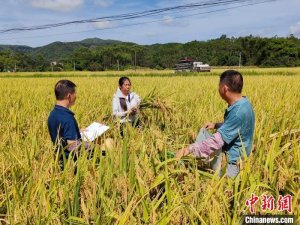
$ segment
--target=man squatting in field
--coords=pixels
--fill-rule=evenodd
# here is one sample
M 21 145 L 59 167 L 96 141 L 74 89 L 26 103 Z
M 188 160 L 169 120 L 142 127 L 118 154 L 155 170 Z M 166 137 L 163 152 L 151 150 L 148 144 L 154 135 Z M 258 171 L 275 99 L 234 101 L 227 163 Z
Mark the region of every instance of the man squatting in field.
M 72 82 L 68 80 L 61 80 L 56 83 L 55 88 L 55 94 L 57 102 L 50 114 L 48 118 L 48 129 L 53 143 L 57 147 L 57 151 L 65 153 L 60 156 L 60 163 L 63 164 L 63 160 L 64 156 L 67 160 L 69 157 L 71 152 L 75 153 L 74 158 L 76 161 L 76 151 L 83 145 L 86 150 L 92 149 L 87 142 L 82 143 L 80 131 L 76 120 L 73 112 L 68 109 L 75 104 L 76 98 L 76 85 Z
M 243 151 L 244 148 L 248 157 L 251 151 L 252 146 L 255 120 L 255 115 L 251 104 L 247 98 L 241 94 L 243 86 L 243 77 L 238 71 L 230 70 L 221 73 L 219 85 L 219 93 L 222 99 L 228 103 L 228 107 L 225 111 L 224 118 L 224 123 L 206 123 L 200 131 L 195 143 L 185 148 L 178 151 L 176 155 L 177 159 L 190 154 L 196 155 L 194 156 L 204 158 L 214 157 L 211 163 L 212 169 L 216 171 L 221 168 L 222 154 L 222 150 L 226 153 L 228 161 L 226 172 L 226 176 L 233 178 L 239 174 L 238 160 L 243 158 Z M 211 135 L 204 129 L 218 129 L 215 134 Z

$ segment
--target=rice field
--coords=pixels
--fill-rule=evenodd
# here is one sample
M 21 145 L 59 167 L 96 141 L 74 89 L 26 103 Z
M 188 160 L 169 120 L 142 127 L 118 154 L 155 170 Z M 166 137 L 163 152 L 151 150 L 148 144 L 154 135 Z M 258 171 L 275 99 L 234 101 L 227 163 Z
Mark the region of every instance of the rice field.
M 256 116 L 254 148 L 250 157 L 242 163 L 240 175 L 234 180 L 218 176 L 205 168 L 202 162 L 192 157 L 186 157 L 180 162 L 168 155 L 193 142 L 203 123 L 209 121 L 215 122 L 222 121 L 226 104 L 219 96 L 217 88 L 220 74 L 225 69 L 216 69 L 210 74 L 174 75 L 169 71 L 110 72 L 104 73 L 77 72 L 46 74 L 33 73 L 9 74 L 0 74 L 0 199 L 0 224 L 177 224 L 240 224 L 244 215 L 250 214 L 249 207 L 245 204 L 252 194 L 272 196 L 277 200 L 280 196 L 292 195 L 291 212 L 274 210 L 262 210 L 260 202 L 254 206 L 256 215 L 294 215 L 297 221 L 295 224 L 300 224 L 300 97 L 300 68 L 259 69 L 241 69 L 244 79 L 244 87 L 243 92 L 252 102 Z M 72 109 L 80 127 L 86 127 L 94 121 L 106 122 L 111 128 L 98 142 L 93 158 L 88 160 L 84 151 L 76 163 L 69 161 L 64 171 L 60 171 L 47 128 L 47 118 L 55 103 L 54 84 L 61 78 L 68 78 L 77 84 L 77 101 Z M 148 108 L 142 112 L 143 129 L 126 128 L 125 137 L 121 140 L 117 124 L 104 118 L 111 113 L 112 97 L 117 88 L 118 77 L 127 74 L 131 79 L 134 91 L 144 98 L 160 104 L 162 109 Z M 103 142 L 107 138 L 114 140 L 108 145 Z M 106 156 L 102 156 L 101 150 L 106 150 Z M 73 173 L 76 166 L 78 173 Z

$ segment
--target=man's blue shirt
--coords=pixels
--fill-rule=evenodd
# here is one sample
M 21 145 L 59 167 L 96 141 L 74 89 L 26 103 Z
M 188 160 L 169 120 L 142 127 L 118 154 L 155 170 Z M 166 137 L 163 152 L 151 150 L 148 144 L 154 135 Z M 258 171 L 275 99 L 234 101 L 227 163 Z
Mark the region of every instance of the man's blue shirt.
M 74 113 L 67 108 L 57 105 L 56 104 L 54 108 L 51 112 L 48 118 L 48 127 L 52 142 L 55 144 L 57 144 L 63 148 L 67 146 L 67 140 L 77 140 L 81 139 L 80 131 L 79 130 L 78 125 L 74 116 Z
M 255 122 L 255 115 L 251 104 L 247 98 L 245 96 L 227 108 L 225 112 L 223 125 L 217 130 L 221 135 L 224 142 L 224 148 L 227 153 L 228 157 L 228 163 L 236 163 L 239 158 L 243 156 L 243 147 L 245 148 L 247 156 L 249 156 L 251 151 L 253 141 L 253 137 Z

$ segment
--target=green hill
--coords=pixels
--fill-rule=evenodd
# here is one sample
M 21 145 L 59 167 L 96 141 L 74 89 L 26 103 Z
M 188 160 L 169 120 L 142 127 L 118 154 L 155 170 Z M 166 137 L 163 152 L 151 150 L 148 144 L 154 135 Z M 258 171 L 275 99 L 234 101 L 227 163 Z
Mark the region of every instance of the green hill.
M 98 38 L 89 38 L 81 41 L 75 42 L 54 42 L 50 44 L 44 46 L 33 48 L 28 46 L 18 45 L 0 45 L 0 51 L 7 50 L 11 50 L 15 52 L 28 53 L 32 56 L 35 57 L 40 55 L 41 56 L 45 59 L 49 61 L 56 60 L 61 60 L 67 58 L 73 54 L 74 50 L 80 47 L 86 47 L 90 48 L 98 46 L 102 46 L 114 44 L 119 44 L 123 43 L 123 42 L 115 40 L 109 40 L 111 39 L 106 40 Z
M 21 45 L 0 45 L 0 51 L 6 50 L 10 50 L 20 52 L 30 52 L 34 49 L 32 47 Z
M 235 66 L 240 64 L 244 66 L 285 67 L 300 66 L 300 39 L 292 35 L 286 38 L 280 37 L 266 38 L 250 36 L 234 38 L 223 35 L 219 38 L 205 41 L 193 41 L 185 43 L 169 43 L 163 44 L 141 45 L 133 43 L 114 40 L 105 40 L 97 38 L 91 38 L 76 42 L 55 42 L 41 47 L 33 48 L 27 46 L 7 45 L 0 45 L 0 72 L 10 70 L 17 65 L 19 71 L 46 71 L 52 69 L 49 65 L 52 60 L 61 63 L 62 67 L 53 69 L 60 70 L 72 70 L 76 63 L 76 70 L 90 70 L 92 71 L 114 69 L 122 69 L 131 68 L 135 66 L 160 69 L 171 68 L 181 59 L 187 57 L 215 66 Z
M 121 41 L 111 40 L 105 40 L 97 38 L 90 38 L 77 42 L 54 42 L 48 45 L 42 46 L 43 47 L 34 48 L 32 51 L 32 56 L 42 55 L 45 59 L 50 60 L 59 60 L 67 58 L 73 54 L 74 50 L 80 47 L 87 47 L 89 48 L 95 46 L 101 46 L 122 43 Z

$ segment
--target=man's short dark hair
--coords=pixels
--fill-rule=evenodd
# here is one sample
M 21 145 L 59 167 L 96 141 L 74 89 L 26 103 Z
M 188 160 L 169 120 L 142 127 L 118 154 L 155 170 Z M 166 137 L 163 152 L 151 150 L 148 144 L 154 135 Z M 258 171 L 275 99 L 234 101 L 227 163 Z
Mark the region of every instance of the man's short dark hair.
M 75 92 L 75 88 L 76 86 L 72 81 L 68 80 L 61 80 L 57 82 L 55 86 L 55 92 L 56 100 L 61 100 L 65 99 L 65 98 L 69 93 L 72 94 Z
M 224 72 L 223 72 L 220 77 L 220 84 L 224 84 L 228 86 L 230 91 L 236 93 L 240 93 L 242 92 L 243 84 L 243 78 L 240 72 L 233 70 L 228 70 Z

